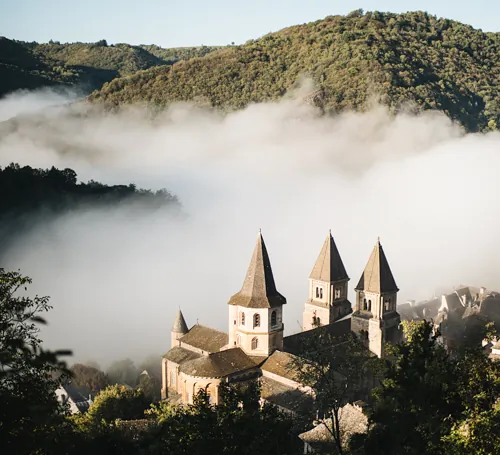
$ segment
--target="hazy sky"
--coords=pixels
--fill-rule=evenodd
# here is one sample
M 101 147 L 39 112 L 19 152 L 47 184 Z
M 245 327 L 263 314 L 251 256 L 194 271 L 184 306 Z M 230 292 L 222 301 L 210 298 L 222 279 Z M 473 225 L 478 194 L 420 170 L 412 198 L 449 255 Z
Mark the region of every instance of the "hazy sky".
M 485 31 L 499 31 L 500 8 L 495 0 L 477 0 L 473 2 L 458 2 L 450 0 L 429 1 L 361 0 L 356 1 L 322 0 L 255 0 L 251 2 L 241 2 L 226 0 L 186 0 L 181 2 L 169 0 L 144 0 L 140 2 L 129 0 L 0 0 L 0 35 L 22 40 L 46 42 L 51 39 L 67 42 L 81 41 L 90 43 L 105 38 L 109 43 L 124 42 L 135 44 L 157 44 L 165 47 L 239 43 L 288 26 L 320 19 L 328 15 L 345 14 L 355 9 L 401 12 L 416 10 L 425 10 L 432 14 L 465 22 Z

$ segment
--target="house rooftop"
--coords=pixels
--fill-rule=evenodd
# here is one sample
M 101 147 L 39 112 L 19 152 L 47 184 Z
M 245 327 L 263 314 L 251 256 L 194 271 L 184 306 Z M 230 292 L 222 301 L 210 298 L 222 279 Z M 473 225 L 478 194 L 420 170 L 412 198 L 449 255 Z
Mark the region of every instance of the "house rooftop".
M 261 367 L 263 371 L 268 371 L 266 372 L 272 373 L 290 380 L 298 382 L 298 377 L 296 368 L 294 368 L 293 362 L 294 358 L 297 358 L 293 354 L 277 350 L 265 361 Z
M 192 350 L 177 346 L 168 351 L 163 357 L 168 360 L 172 362 L 177 364 L 181 364 L 187 361 L 193 360 L 200 357 L 202 355 Z
M 312 409 L 313 403 L 313 399 L 311 395 L 296 388 L 290 387 L 268 377 L 260 377 L 261 393 L 261 397 L 265 400 L 273 404 L 294 412 L 304 412 Z
M 229 340 L 228 334 L 202 325 L 196 324 L 183 336 L 178 340 L 182 343 L 189 345 L 207 352 L 208 353 L 214 353 L 219 351 L 224 346 L 228 344 Z
M 207 355 L 209 356 L 201 356 L 197 359 L 185 362 L 180 367 L 180 371 L 194 377 L 219 378 L 254 368 L 256 368 L 256 364 L 239 348 L 234 348 Z

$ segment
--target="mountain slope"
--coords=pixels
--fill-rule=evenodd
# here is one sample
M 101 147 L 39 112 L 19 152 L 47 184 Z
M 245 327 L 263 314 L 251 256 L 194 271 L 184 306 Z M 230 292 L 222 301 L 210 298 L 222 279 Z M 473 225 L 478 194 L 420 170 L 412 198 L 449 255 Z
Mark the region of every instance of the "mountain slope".
M 164 49 L 157 46 L 133 46 L 126 44 L 107 45 L 105 40 L 95 43 L 82 43 L 62 44 L 53 42 L 46 44 L 19 42 L 0 37 L 0 96 L 14 90 L 23 88 L 32 89 L 43 86 L 59 84 L 68 85 L 79 84 L 89 92 L 99 88 L 105 83 L 117 77 L 129 75 L 152 67 L 175 63 L 181 59 L 204 55 L 214 50 L 214 47 L 202 47 L 174 49 Z
M 225 109 L 241 108 L 252 102 L 278 99 L 294 86 L 302 75 L 310 75 L 319 87 L 316 103 L 326 110 L 338 111 L 347 108 L 362 109 L 374 94 L 383 103 L 396 109 L 403 103 L 412 101 L 422 109 L 440 109 L 472 131 L 500 126 L 500 67 L 500 34 L 486 33 L 455 21 L 440 19 L 422 12 L 399 14 L 355 11 L 347 16 L 335 16 L 311 23 L 287 28 L 241 46 L 228 47 L 202 57 L 179 62 L 172 66 L 154 68 L 123 78 L 115 79 L 89 97 L 90 101 L 116 105 L 140 100 L 162 105 L 175 101 L 191 100 L 200 101 Z

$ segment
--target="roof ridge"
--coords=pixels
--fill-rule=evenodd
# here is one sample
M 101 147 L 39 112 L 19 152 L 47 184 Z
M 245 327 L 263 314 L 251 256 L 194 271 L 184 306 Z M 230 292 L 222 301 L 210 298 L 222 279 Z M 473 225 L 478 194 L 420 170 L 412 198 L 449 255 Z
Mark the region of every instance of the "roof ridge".
M 331 283 L 340 281 L 349 280 L 348 276 L 337 246 L 330 230 L 324 242 L 311 272 L 309 278 Z
M 384 251 L 379 239 L 378 238 L 376 243 L 355 289 L 360 291 L 364 291 L 377 293 L 394 292 L 398 292 L 399 290 L 395 281 Z
M 266 246 L 263 238 L 261 232 L 259 232 L 257 240 L 247 272 L 242 286 L 239 292 L 233 295 L 228 303 L 231 305 L 237 305 L 249 308 L 270 308 L 282 305 L 286 303 L 286 299 L 277 291 L 270 261 Z

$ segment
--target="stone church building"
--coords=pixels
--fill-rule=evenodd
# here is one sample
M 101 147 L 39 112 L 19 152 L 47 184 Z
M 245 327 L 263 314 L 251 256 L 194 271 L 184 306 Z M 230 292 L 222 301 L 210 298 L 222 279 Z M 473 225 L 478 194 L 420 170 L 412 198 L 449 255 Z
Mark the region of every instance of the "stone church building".
M 290 362 L 294 355 L 298 354 L 297 347 L 303 338 L 309 336 L 320 326 L 326 326 L 330 333 L 340 336 L 352 331 L 363 341 L 366 348 L 379 357 L 384 355 L 385 342 L 396 342 L 400 340 L 400 317 L 396 310 L 398 289 L 380 242 L 376 242 L 367 264 L 355 289 L 356 301 L 353 309 L 348 297 L 348 277 L 338 250 L 330 232 L 327 237 L 309 277 L 309 297 L 303 309 L 302 333 L 284 337 L 283 311 L 287 300 L 277 289 L 264 239 L 260 232 L 241 290 L 230 298 L 228 304 L 228 333 L 223 332 L 198 324 L 189 328 L 180 309 L 173 325 L 171 333 L 171 348 L 162 358 L 162 398 L 184 403 L 192 403 L 193 398 L 200 388 L 206 389 L 213 403 L 219 403 L 218 387 L 221 381 L 237 382 L 260 378 L 262 399 L 273 403 L 282 409 L 295 412 L 302 406 L 308 406 L 311 398 L 310 392 L 299 383 Z

